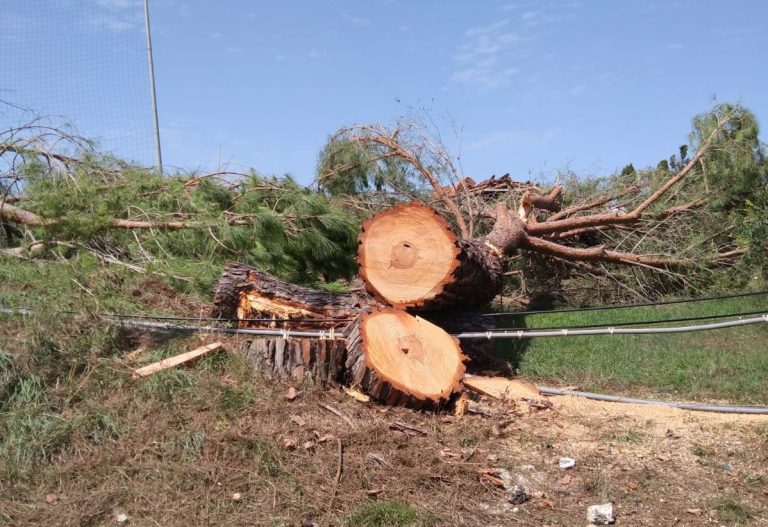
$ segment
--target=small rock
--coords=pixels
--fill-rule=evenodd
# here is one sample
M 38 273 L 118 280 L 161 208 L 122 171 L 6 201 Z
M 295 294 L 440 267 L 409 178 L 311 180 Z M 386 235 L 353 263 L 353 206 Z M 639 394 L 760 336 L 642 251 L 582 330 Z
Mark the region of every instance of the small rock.
M 677 435 L 672 429 L 667 429 L 666 432 L 666 437 L 674 439 L 678 439 L 682 436 Z
M 55 493 L 50 493 L 45 498 L 47 503 L 52 504 L 58 501 L 59 499 L 59 495 Z
M 116 515 L 116 519 L 117 523 L 122 524 L 124 524 L 128 522 L 129 518 L 127 514 L 123 513 L 117 513 Z
M 612 503 L 607 503 L 605 504 L 588 506 L 587 513 L 587 519 L 591 524 L 604 525 L 612 524 L 616 521 L 613 515 L 613 507 Z
M 306 450 L 313 450 L 315 447 L 315 443 L 312 441 L 307 441 L 303 443 L 302 444 L 302 448 L 304 448 Z
M 564 470 L 569 469 L 575 466 L 576 462 L 574 459 L 566 457 L 562 457 L 559 461 L 559 467 Z
M 295 439 L 291 438 L 283 438 L 282 443 L 283 447 L 290 450 L 295 449 L 297 446 L 297 442 Z
M 523 504 L 531 498 L 532 494 L 530 482 L 524 477 L 518 474 L 516 484 L 512 485 L 509 487 L 504 486 L 509 492 L 509 497 L 508 501 L 513 504 Z
M 242 497 L 241 493 L 237 492 L 235 492 L 234 494 L 233 492 L 232 499 L 235 501 L 240 501 Z

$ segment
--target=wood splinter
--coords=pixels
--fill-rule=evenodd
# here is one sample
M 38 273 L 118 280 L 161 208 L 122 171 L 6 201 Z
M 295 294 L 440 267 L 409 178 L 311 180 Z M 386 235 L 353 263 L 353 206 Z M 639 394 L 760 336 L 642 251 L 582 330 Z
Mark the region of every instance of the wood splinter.
M 219 349 L 223 347 L 223 342 L 216 342 L 198 348 L 194 350 L 159 361 L 137 369 L 132 374 L 132 378 L 137 379 L 150 376 L 160 371 L 171 368 L 190 361 L 208 353 Z

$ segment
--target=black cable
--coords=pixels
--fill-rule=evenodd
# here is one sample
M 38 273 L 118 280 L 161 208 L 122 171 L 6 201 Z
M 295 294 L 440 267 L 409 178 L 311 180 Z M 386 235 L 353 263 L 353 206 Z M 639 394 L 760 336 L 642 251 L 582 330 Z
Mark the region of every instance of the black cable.
M 618 327 L 644 325 L 651 325 L 667 323 L 675 323 L 701 320 L 714 319 L 752 315 L 763 314 L 766 310 L 703 316 L 690 317 L 644 321 L 640 321 L 609 323 L 601 323 L 582 325 L 556 326 L 542 327 L 530 327 L 518 328 L 516 327 L 498 328 L 489 331 L 505 331 L 517 329 L 536 330 L 584 329 L 589 328 Z
M 761 291 L 728 295 L 722 295 L 676 300 L 657 302 L 597 306 L 580 308 L 568 308 L 552 310 L 540 310 L 494 313 L 484 313 L 480 316 L 494 317 L 515 316 L 522 316 L 544 314 L 594 311 L 641 307 L 658 306 L 704 301 L 746 297 L 764 295 L 768 294 L 768 290 Z

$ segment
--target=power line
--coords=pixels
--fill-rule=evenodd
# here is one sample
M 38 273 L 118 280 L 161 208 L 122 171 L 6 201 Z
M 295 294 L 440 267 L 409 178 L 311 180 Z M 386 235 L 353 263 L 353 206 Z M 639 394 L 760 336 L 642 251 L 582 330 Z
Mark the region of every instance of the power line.
M 555 396 L 571 396 L 584 398 L 601 401 L 613 402 L 631 404 L 647 404 L 658 405 L 686 410 L 712 412 L 725 413 L 753 414 L 764 415 L 768 414 L 768 407 L 757 406 L 712 405 L 697 403 L 689 403 L 651 399 L 644 399 L 603 394 L 571 390 L 564 390 L 548 387 L 538 387 L 539 391 L 542 395 Z
M 755 311 L 723 314 L 691 317 L 637 321 L 608 323 L 601 323 L 571 326 L 567 327 L 563 326 L 556 326 L 529 328 L 520 328 L 523 329 L 550 330 L 571 329 L 610 327 L 621 327 L 641 325 L 651 325 L 667 323 L 674 323 L 713 319 L 744 316 L 762 314 L 764 310 Z M 490 331 L 503 331 L 503 328 Z M 513 328 L 505 328 L 508 329 L 515 329 Z
M 567 308 L 552 310 L 539 310 L 495 313 L 483 313 L 482 316 L 492 317 L 519 316 L 576 312 L 620 309 L 642 307 L 658 306 L 705 301 L 748 297 L 768 294 L 768 290 L 727 295 L 721 295 L 702 297 L 656 302 L 628 304 L 610 305 L 596 306 L 580 308 Z
M 460 339 L 495 339 L 504 338 L 511 339 L 516 338 L 561 337 L 595 335 L 660 334 L 682 333 L 726 328 L 763 323 L 768 323 L 768 312 L 759 317 L 707 324 L 674 327 L 656 328 L 632 328 L 614 327 L 587 329 L 563 328 L 555 330 L 492 330 L 480 332 L 465 332 L 451 335 Z

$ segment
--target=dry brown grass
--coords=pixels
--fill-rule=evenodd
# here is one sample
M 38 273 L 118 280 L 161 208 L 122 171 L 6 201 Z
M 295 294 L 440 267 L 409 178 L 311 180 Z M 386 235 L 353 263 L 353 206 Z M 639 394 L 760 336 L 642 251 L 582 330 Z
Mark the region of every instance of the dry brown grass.
M 621 525 L 696 525 L 738 511 L 750 511 L 739 519 L 747 524 L 766 521 L 759 512 L 768 508 L 768 419 L 744 419 L 559 400 L 553 410 L 529 411 L 525 404 L 511 409 L 495 402 L 500 418 L 423 413 L 355 401 L 341 393 L 307 385 L 294 402 L 284 400 L 285 386 L 254 377 L 248 366 L 232 354 L 217 354 L 187 369 L 171 370 L 138 382 L 128 380 L 130 367 L 117 356 L 97 363 L 80 391 L 78 406 L 110 417 L 117 435 L 75 430 L 47 460 L 0 483 L 0 525 L 115 525 L 118 512 L 128 514 L 131 525 L 252 525 L 297 526 L 314 521 L 320 526 L 382 521 L 369 506 L 372 502 L 403 504 L 415 513 L 402 515 L 404 525 L 585 525 L 586 506 L 612 500 Z M 501 467 L 530 480 L 534 498 L 520 506 L 508 503 L 504 492 L 478 475 L 478 468 Z M 396 420 L 426 431 L 426 436 L 411 436 L 388 428 Z M 354 421 L 354 428 L 317 404 L 330 404 Z M 566 472 L 556 466 L 561 455 L 576 458 L 576 467 Z M 334 489 L 339 459 L 336 437 L 343 445 L 342 477 Z M 295 440 L 297 448 L 284 448 L 285 439 Z M 385 466 L 370 458 L 372 453 L 387 461 Z

